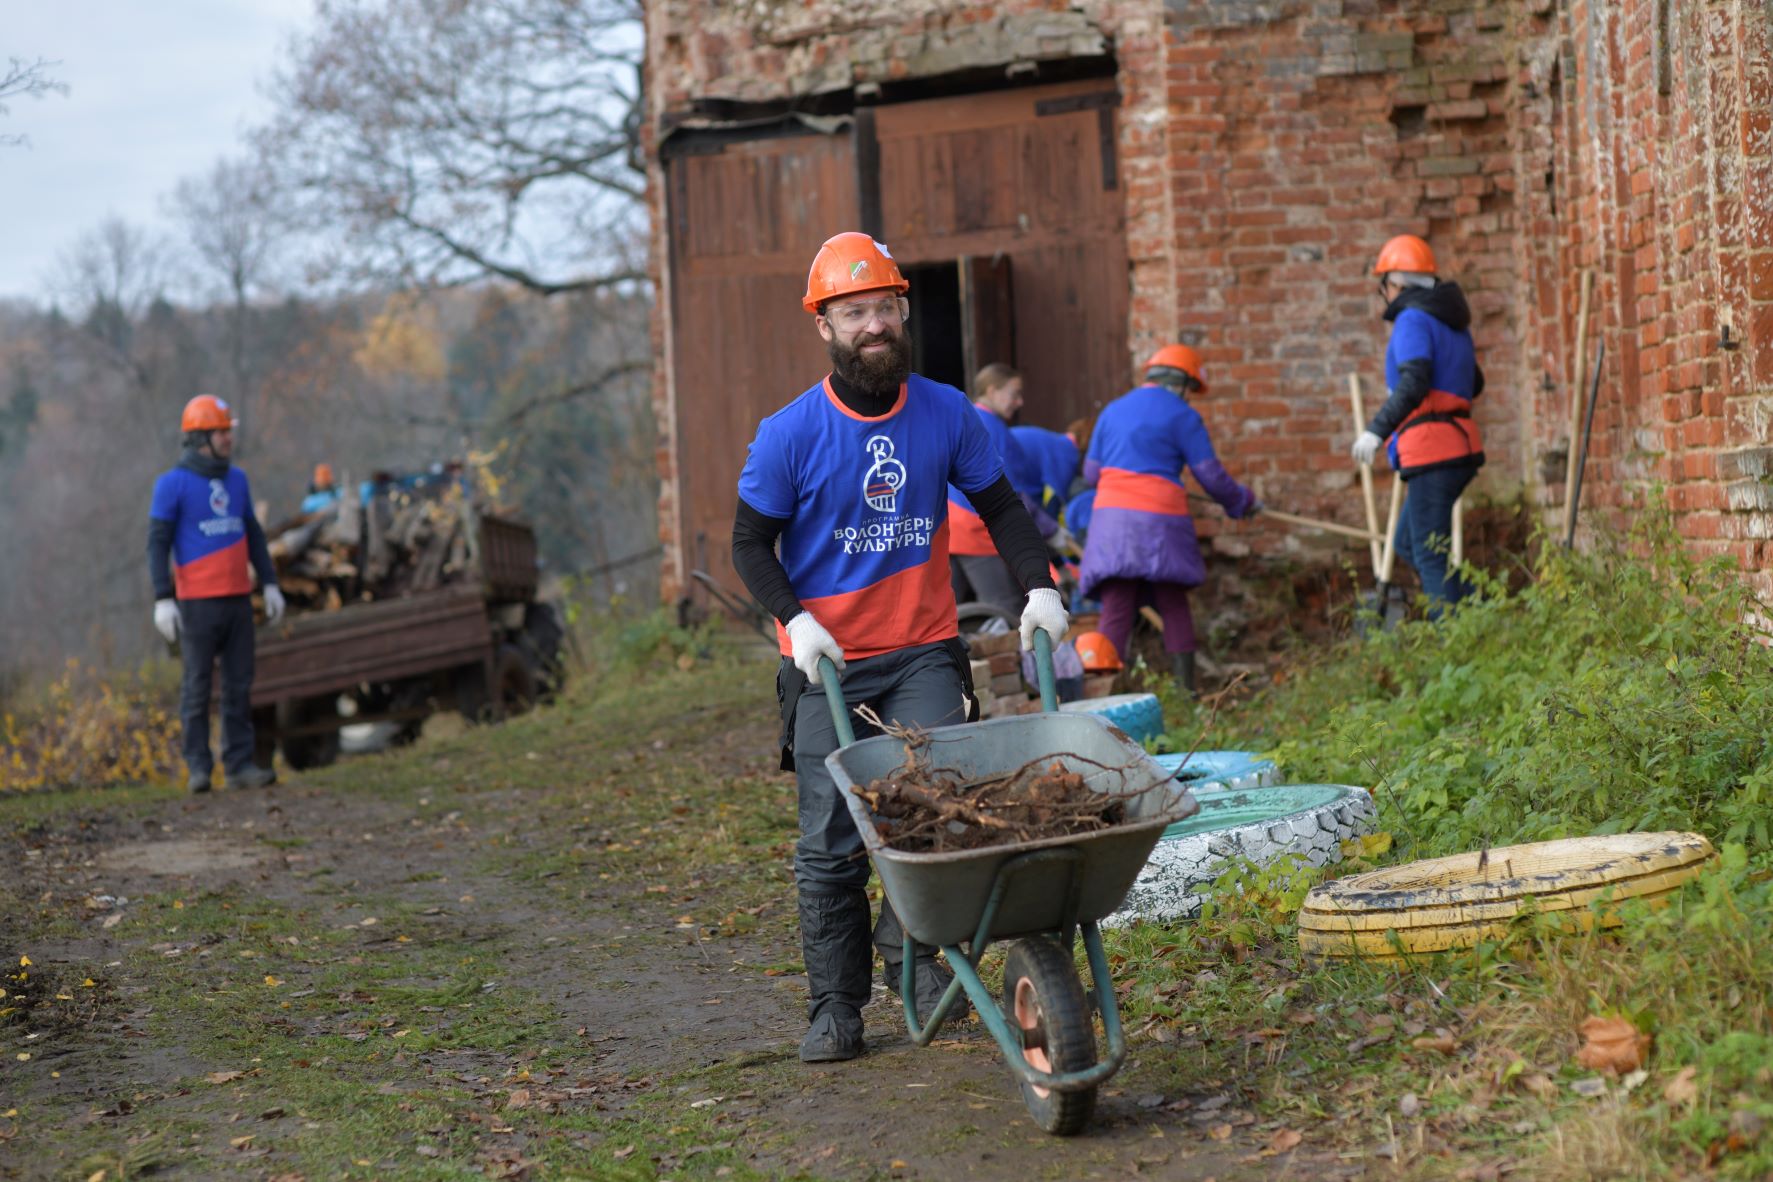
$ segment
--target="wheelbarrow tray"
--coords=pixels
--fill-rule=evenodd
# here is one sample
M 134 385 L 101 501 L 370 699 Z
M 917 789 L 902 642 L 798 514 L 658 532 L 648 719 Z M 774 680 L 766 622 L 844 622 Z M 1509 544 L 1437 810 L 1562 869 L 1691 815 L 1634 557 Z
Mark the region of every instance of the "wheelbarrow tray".
M 1145 750 L 1112 724 L 1085 714 L 1043 713 L 937 728 L 928 731 L 930 766 L 955 771 L 967 782 L 1005 774 L 1036 760 L 1056 759 L 1098 793 L 1138 793 L 1127 798 L 1124 823 L 1092 834 L 1002 844 L 962 852 L 918 853 L 895 850 L 881 840 L 868 804 L 851 790 L 891 774 L 905 763 L 904 742 L 888 735 L 868 738 L 833 752 L 826 761 L 902 925 L 920 942 L 952 946 L 974 938 L 1001 867 L 1030 851 L 1067 847 L 1083 854 L 1075 874 L 1022 874 L 1001 900 L 988 936 L 994 940 L 1063 930 L 1068 923 L 1099 920 L 1118 909 L 1166 827 L 1196 811 L 1198 804 Z M 1073 876 L 1077 879 L 1077 911 L 1067 915 Z

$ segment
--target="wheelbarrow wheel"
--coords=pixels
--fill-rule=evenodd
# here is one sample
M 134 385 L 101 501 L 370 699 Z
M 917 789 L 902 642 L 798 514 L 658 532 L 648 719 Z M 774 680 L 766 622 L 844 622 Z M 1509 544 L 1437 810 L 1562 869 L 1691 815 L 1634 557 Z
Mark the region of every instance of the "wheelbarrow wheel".
M 1012 1025 L 1022 1033 L 1024 1059 L 1037 1069 L 1052 1073 L 1085 1071 L 1096 1063 L 1094 1028 L 1086 998 L 1071 953 L 1048 937 L 1018 939 L 1009 949 L 1004 968 L 1004 1010 Z M 1096 1089 L 1063 1092 L 1021 1083 L 1024 1103 L 1042 1129 L 1065 1137 L 1080 1132 L 1087 1123 L 1095 1107 Z

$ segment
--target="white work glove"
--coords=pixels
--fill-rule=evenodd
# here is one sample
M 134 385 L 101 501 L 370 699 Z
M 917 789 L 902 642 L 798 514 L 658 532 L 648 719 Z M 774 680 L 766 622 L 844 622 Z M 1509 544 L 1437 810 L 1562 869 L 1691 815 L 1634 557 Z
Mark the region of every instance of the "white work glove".
M 279 587 L 274 584 L 265 586 L 263 591 L 267 622 L 274 625 L 279 622 L 285 612 L 286 606 L 285 599 Z
M 1351 455 L 1359 463 L 1365 465 L 1371 464 L 1377 451 L 1383 442 L 1380 436 L 1368 430 L 1363 430 L 1351 448 Z
M 841 676 L 846 667 L 841 649 L 829 633 L 810 613 L 803 610 L 786 624 L 785 629 L 789 637 L 793 662 L 806 676 L 811 684 L 817 685 L 821 683 L 818 663 L 821 656 L 829 658 Z
M 1025 650 L 1033 649 L 1035 630 L 1046 630 L 1055 648 L 1064 638 L 1069 626 L 1069 620 L 1058 592 L 1050 588 L 1037 588 L 1028 592 L 1028 600 L 1020 620 L 1021 647 Z
M 176 598 L 158 599 L 154 605 L 153 616 L 154 626 L 169 644 L 177 641 L 181 625 L 180 611 Z

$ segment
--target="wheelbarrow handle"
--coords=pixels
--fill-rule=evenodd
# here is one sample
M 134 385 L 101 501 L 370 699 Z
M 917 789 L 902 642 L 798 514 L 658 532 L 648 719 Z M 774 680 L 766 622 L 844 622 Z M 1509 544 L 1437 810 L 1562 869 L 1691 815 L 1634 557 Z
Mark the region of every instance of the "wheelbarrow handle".
M 818 666 L 821 680 L 840 747 L 847 747 L 855 742 L 854 732 L 835 667 L 829 658 L 821 657 Z M 1034 639 L 1034 649 L 1038 681 L 1043 710 L 1054 713 L 1058 708 L 1053 657 L 1053 639 L 1045 629 L 1036 629 Z

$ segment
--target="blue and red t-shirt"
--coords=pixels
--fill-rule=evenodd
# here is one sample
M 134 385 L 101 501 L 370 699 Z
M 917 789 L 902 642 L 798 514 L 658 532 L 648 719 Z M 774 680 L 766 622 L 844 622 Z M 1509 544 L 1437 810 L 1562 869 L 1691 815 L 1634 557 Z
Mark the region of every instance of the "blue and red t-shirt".
M 983 520 L 974 509 L 964 490 L 951 484 L 948 494 L 952 531 L 949 548 L 953 554 L 968 556 L 992 555 L 998 553 Z M 1025 483 L 1033 478 L 1032 469 L 1003 419 L 985 407 L 973 403 L 973 409 L 1004 472 L 1009 476 L 1016 491 L 1026 493 Z M 973 491 L 985 491 L 981 486 Z M 1038 504 L 1037 494 L 1033 502 Z
M 1188 494 L 1180 476 L 1185 467 L 1198 468 L 1216 457 L 1202 417 L 1184 399 L 1160 386 L 1137 387 L 1103 409 L 1092 432 L 1088 459 L 1100 467 L 1094 509 L 1123 508 L 1174 516 L 1189 515 Z
M 198 599 L 251 594 L 252 588 L 247 538 L 247 521 L 254 515 L 247 477 L 232 465 L 222 477 L 208 478 L 181 466 L 162 474 L 155 483 L 150 508 L 150 518 L 173 523 L 172 562 L 176 594 L 179 599 Z
M 977 412 L 958 389 L 912 374 L 892 409 L 877 418 L 864 417 L 846 408 L 823 380 L 761 423 L 738 482 L 739 497 L 762 514 L 789 521 L 780 538 L 780 558 L 797 597 L 851 658 L 861 658 L 956 636 L 956 609 L 948 570 L 948 485 L 981 493 L 1003 474 L 1003 465 Z M 785 631 L 778 625 L 782 653 L 791 653 Z

